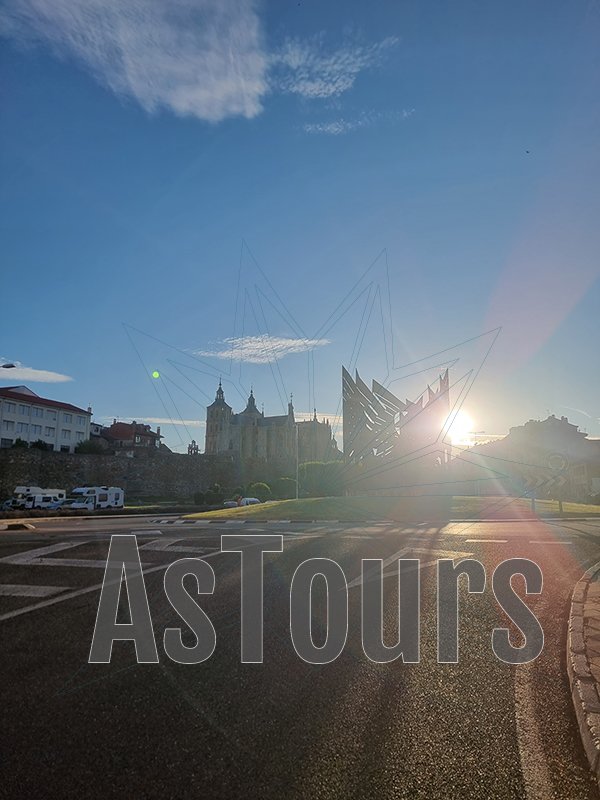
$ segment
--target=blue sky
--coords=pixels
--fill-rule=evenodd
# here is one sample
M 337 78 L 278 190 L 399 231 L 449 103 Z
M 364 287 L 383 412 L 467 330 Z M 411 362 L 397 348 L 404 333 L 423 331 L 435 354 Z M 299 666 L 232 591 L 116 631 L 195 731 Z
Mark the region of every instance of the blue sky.
M 40 394 L 94 408 L 95 417 L 160 420 L 169 445 L 181 452 L 192 435 L 203 444 L 204 407 L 222 373 L 227 398 L 238 411 L 251 384 L 266 413 L 280 413 L 291 391 L 297 412 L 334 416 L 339 407 L 341 362 L 413 399 L 451 357 L 457 390 L 471 388 L 463 404 L 476 429 L 498 434 L 529 419 L 564 414 L 594 436 L 600 436 L 599 314 L 600 284 L 599 56 L 600 6 L 592 2 L 253 3 L 246 0 L 130 0 L 6 0 L 0 14 L 2 84 L 0 222 L 4 267 L 0 357 L 22 364 L 22 372 L 8 371 L 2 384 L 25 382 Z M 492 333 L 433 360 L 426 357 L 498 327 L 503 327 L 480 370 Z M 423 373 L 402 379 L 416 368 L 404 365 L 422 358 Z

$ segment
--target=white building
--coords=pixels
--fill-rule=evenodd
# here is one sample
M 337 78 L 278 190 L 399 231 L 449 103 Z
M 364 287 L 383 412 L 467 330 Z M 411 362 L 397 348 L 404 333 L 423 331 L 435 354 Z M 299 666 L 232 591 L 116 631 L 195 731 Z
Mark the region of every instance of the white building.
M 40 397 L 27 387 L 17 386 L 0 388 L 0 447 L 4 448 L 11 447 L 18 438 L 30 443 L 42 440 L 53 450 L 61 452 L 73 452 L 76 444 L 90 438 L 90 420 L 93 411 L 89 408 L 85 410 L 69 404 Z

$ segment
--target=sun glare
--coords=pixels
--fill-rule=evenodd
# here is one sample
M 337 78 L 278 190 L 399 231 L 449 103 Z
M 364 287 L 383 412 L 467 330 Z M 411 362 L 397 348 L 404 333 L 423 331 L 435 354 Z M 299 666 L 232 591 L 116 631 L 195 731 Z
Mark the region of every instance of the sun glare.
M 460 409 L 453 418 L 448 431 L 450 440 L 453 445 L 464 446 L 469 446 L 474 444 L 473 434 L 474 426 L 473 418 L 464 410 Z

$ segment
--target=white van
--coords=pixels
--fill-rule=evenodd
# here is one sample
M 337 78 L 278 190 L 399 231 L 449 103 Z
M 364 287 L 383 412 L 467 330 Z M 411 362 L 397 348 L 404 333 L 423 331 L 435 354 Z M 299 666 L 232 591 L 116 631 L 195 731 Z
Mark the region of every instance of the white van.
M 80 487 L 73 489 L 70 497 L 65 505 L 66 508 L 88 510 L 92 511 L 97 509 L 114 508 L 123 508 L 124 504 L 124 490 L 118 487 L 113 487 L 101 486 L 99 487 Z
M 27 509 L 49 509 L 54 510 L 60 508 L 64 501 L 64 497 L 60 498 L 59 496 L 51 494 L 35 494 L 33 495 L 28 495 L 25 501 L 24 508 Z

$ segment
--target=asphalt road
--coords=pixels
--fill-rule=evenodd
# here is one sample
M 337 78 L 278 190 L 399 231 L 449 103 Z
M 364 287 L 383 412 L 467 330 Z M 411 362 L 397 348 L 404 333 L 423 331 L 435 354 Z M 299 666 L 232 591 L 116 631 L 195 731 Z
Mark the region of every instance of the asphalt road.
M 2 634 L 2 700 L 4 744 L 0 796 L 80 798 L 254 798 L 598 798 L 580 743 L 567 686 L 564 652 L 569 594 L 583 571 L 600 559 L 600 524 L 591 522 L 451 523 L 443 527 L 383 525 L 179 524 L 172 518 L 35 521 L 35 531 L 0 532 L 0 627 Z M 363 654 L 360 634 L 361 558 L 396 558 L 401 551 L 427 564 L 439 558 L 472 556 L 484 563 L 489 581 L 483 595 L 461 595 L 459 664 L 437 664 L 435 566 L 421 568 L 421 663 L 374 665 Z M 137 665 L 132 643 L 115 642 L 111 665 L 87 664 L 110 534 L 136 531 L 161 663 Z M 353 585 L 349 590 L 349 635 L 343 654 L 329 665 L 307 665 L 295 652 L 289 634 L 289 583 L 298 564 L 313 556 L 336 559 Z M 188 666 L 172 663 L 162 649 L 163 630 L 182 624 L 163 593 L 164 567 L 180 557 L 205 556 L 216 572 L 215 594 L 201 602 L 216 628 L 217 644 L 213 656 L 203 664 Z M 526 599 L 546 633 L 543 654 L 532 664 L 514 668 L 495 659 L 490 644 L 492 629 L 506 623 L 490 589 L 493 567 L 509 557 L 527 557 L 538 563 L 544 574 L 543 594 Z M 264 664 L 240 664 L 240 554 L 220 553 L 220 533 L 282 533 L 284 552 L 264 557 Z M 397 590 L 392 561 L 384 585 L 385 629 L 392 640 L 397 623 Z M 314 636 L 324 636 L 324 592 L 315 585 Z

